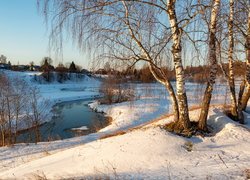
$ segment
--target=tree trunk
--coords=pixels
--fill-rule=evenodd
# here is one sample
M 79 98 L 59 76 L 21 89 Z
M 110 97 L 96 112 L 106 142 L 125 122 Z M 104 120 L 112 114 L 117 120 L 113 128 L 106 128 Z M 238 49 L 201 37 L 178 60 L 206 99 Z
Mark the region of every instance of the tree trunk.
M 8 142 L 10 146 L 12 143 L 12 130 L 11 115 L 10 99 L 7 94 L 6 101 L 7 105 L 7 109 L 8 123 L 8 138 L 9 142 Z
M 248 103 L 248 101 L 250 97 L 250 84 L 247 83 L 246 91 L 244 93 L 242 99 L 242 110 L 245 111 Z
M 190 126 L 190 122 L 189 118 L 188 109 L 187 99 L 186 95 L 184 77 L 184 70 L 182 65 L 181 54 L 181 32 L 177 22 L 175 10 L 175 1 L 171 0 L 169 0 L 167 13 L 169 17 L 170 21 L 172 34 L 173 44 L 172 51 L 174 60 L 176 75 L 177 99 L 172 86 L 172 85 L 166 77 L 159 77 L 155 71 L 154 70 L 153 64 L 153 60 L 149 53 L 144 47 L 138 38 L 137 38 L 132 29 L 130 23 L 128 16 L 128 9 L 125 2 L 123 0 L 123 4 L 126 10 L 125 17 L 126 15 L 127 20 L 126 25 L 128 26 L 130 33 L 131 36 L 144 53 L 147 58 L 149 61 L 150 70 L 156 79 L 156 80 L 165 85 L 169 92 L 174 108 L 175 118 L 177 119 L 176 123 L 179 129 L 184 130 L 189 130 Z
M 217 18 L 219 10 L 220 4 L 220 0 L 213 0 L 213 6 L 211 14 L 210 26 L 209 31 L 210 29 L 209 38 L 209 59 L 211 68 L 207 85 L 204 95 L 201 107 L 202 108 L 200 114 L 198 128 L 203 131 L 207 131 L 207 119 L 209 108 L 213 90 L 213 86 L 215 82 L 216 78 L 217 70 L 217 66 L 216 47 L 216 32 Z
M 14 143 L 16 143 L 17 137 L 18 125 L 17 125 L 19 117 L 19 110 L 17 110 L 16 113 L 15 126 L 15 130 Z M 19 107 L 18 106 L 18 108 L 19 108 Z
M 173 46 L 173 52 L 175 68 L 176 76 L 176 91 L 178 103 L 179 113 L 179 121 L 185 130 L 190 128 L 190 124 L 189 115 L 187 98 L 186 94 L 185 85 L 184 70 L 181 61 L 181 55 L 180 57 L 181 52 L 176 52 L 176 50 Z
M 238 99 L 238 119 L 240 123 L 244 124 L 244 119 L 243 112 L 242 113 L 243 109 L 242 101 L 243 95 L 245 88 L 246 81 L 244 80 L 243 80 L 240 86 L 239 94 Z
M 171 27 L 173 44 L 172 49 L 174 64 L 176 76 L 176 94 L 178 103 L 179 115 L 179 119 L 178 123 L 187 131 L 190 127 L 190 123 L 189 116 L 188 105 L 185 87 L 185 83 L 184 70 L 182 63 L 181 54 L 182 50 L 181 43 L 181 39 L 182 35 L 181 28 L 179 28 L 176 15 L 175 8 L 175 1 L 171 0 L 169 0 L 168 5 L 168 10 L 167 12 L 168 14 Z
M 234 11 L 234 0 L 230 0 L 230 7 L 229 24 L 229 51 L 228 55 L 229 67 L 229 73 L 228 80 L 230 92 L 231 104 L 231 110 L 230 110 L 232 115 L 238 119 L 237 104 L 235 89 L 235 85 L 233 60 L 234 44 L 233 29 Z
M 159 77 L 159 76 L 154 68 L 152 67 L 153 65 L 149 63 L 149 68 L 151 73 L 157 81 L 165 86 L 170 96 L 173 107 L 174 115 L 176 121 L 180 120 L 179 119 L 179 112 L 177 99 L 172 85 L 168 79 L 166 78 L 168 77 L 163 78 L 165 77 Z
M 36 121 L 35 124 L 35 129 L 34 127 L 35 135 L 35 141 L 36 145 L 39 141 L 41 141 L 40 133 L 39 126 L 39 121 Z
M 174 90 L 170 82 L 167 81 L 165 84 L 165 86 L 168 91 L 172 102 L 174 114 L 175 120 L 179 120 L 179 112 L 177 98 L 176 98 Z
M 1 122 L 0 128 L 1 130 L 2 146 L 5 146 L 5 130 L 4 125 L 6 122 L 4 109 L 6 108 L 4 107 L 5 105 L 4 99 L 0 99 L 1 102 L 2 100 L 1 104 L 0 119 L 0 124 Z
M 169 93 L 173 106 L 174 114 L 176 121 L 179 121 L 180 116 L 180 112 L 178 106 L 178 99 L 177 99 L 173 88 L 169 80 L 163 75 L 165 75 L 159 68 L 154 66 L 153 62 L 154 62 L 152 57 L 151 57 L 149 53 L 144 47 L 140 41 L 136 36 L 130 24 L 129 18 L 128 17 L 129 13 L 128 12 L 128 8 L 125 2 L 123 0 L 123 4 L 124 6 L 126 11 L 125 16 L 127 19 L 126 25 L 128 26 L 130 34 L 132 38 L 144 53 L 145 57 L 147 57 L 150 70 L 150 71 L 154 77 L 157 81 L 165 86 Z M 161 75 L 159 76 L 160 75 L 156 72 L 160 72 Z
M 242 106 L 243 110 L 245 110 L 250 96 L 250 13 L 249 11 L 248 18 L 248 28 L 246 40 L 245 46 L 246 52 L 246 69 L 247 67 L 246 74 L 245 78 L 246 80 L 246 86 L 242 99 Z M 249 1 L 248 7 L 250 7 L 250 3 Z
M 2 146 L 5 146 L 5 135 L 4 128 L 1 124 L 0 128 L 1 126 L 1 134 L 2 142 Z

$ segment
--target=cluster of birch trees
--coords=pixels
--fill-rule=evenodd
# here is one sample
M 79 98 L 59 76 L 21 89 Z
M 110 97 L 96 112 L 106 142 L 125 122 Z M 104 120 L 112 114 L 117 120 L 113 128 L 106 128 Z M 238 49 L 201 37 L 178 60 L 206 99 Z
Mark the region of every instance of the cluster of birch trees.
M 38 5 L 47 20 L 51 20 L 52 31 L 51 34 L 53 45 L 58 48 L 62 46 L 62 35 L 66 32 L 71 35 L 80 48 L 88 47 L 93 51 L 94 57 L 94 61 L 105 60 L 112 62 L 121 61 L 132 67 L 137 63 L 141 61 L 147 63 L 154 78 L 165 87 L 169 94 L 172 102 L 173 110 L 176 121 L 171 127 L 174 131 L 185 134 L 191 131 L 191 124 L 189 116 L 188 99 L 186 94 L 184 70 L 185 65 L 195 64 L 205 64 L 210 66 L 210 71 L 207 77 L 207 85 L 203 95 L 199 120 L 196 130 L 207 131 L 207 119 L 214 86 L 217 76 L 217 71 L 221 62 L 228 62 L 229 70 L 224 73 L 227 78 L 230 91 L 231 103 L 230 113 L 237 120 L 244 124 L 244 118 L 242 112 L 246 107 L 250 94 L 250 0 L 132 0 L 38 0 Z M 234 63 L 236 59 L 246 62 L 246 69 L 245 76 L 242 81 L 239 93 L 235 90 Z M 176 83 L 176 88 L 174 88 L 167 74 L 162 69 L 167 66 L 171 66 L 175 69 Z
M 41 122 L 45 118 L 47 114 L 46 107 L 47 102 L 43 101 L 39 95 L 39 91 L 35 88 L 30 86 L 23 80 L 19 78 L 10 78 L 5 75 L 1 73 L 0 76 L 0 137 L 0 146 L 9 145 L 16 143 L 18 135 L 18 131 L 26 128 L 30 128 L 29 131 L 31 136 L 37 141 L 39 141 L 40 137 L 39 129 L 38 128 Z

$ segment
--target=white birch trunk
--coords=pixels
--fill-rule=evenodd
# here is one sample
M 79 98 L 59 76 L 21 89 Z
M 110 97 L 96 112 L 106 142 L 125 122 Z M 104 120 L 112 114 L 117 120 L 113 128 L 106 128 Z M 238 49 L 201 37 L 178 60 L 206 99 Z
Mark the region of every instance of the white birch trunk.
M 242 105 L 242 109 L 245 110 L 250 96 L 250 12 L 249 10 L 248 17 L 248 27 L 246 41 L 245 45 L 246 53 L 246 77 L 245 75 L 246 88 L 243 95 L 241 103 Z M 249 3 L 248 6 L 250 9 L 250 2 L 247 3 Z
M 173 44 L 172 49 L 174 64 L 176 75 L 176 92 L 178 104 L 179 112 L 179 121 L 178 123 L 185 129 L 189 129 L 190 127 L 190 122 L 189 118 L 188 105 L 185 87 L 185 83 L 184 70 L 182 63 L 181 54 L 182 50 L 181 43 L 181 38 L 182 34 L 181 30 L 178 25 L 175 9 L 175 0 L 169 0 L 168 3 L 168 11 L 167 11 L 170 23 L 172 35 Z
M 209 60 L 211 68 L 210 69 L 209 79 L 208 80 L 206 89 L 204 95 L 202 103 L 201 111 L 199 121 L 198 128 L 203 131 L 207 131 L 207 119 L 209 108 L 213 90 L 213 86 L 215 82 L 216 78 L 217 70 L 217 65 L 216 46 L 216 32 L 217 18 L 219 10 L 220 4 L 220 0 L 213 0 L 213 5 L 211 15 L 210 24 L 209 31 L 210 29 L 209 38 Z
M 165 86 L 170 96 L 170 97 L 173 107 L 174 114 L 175 120 L 178 120 L 179 118 L 179 112 L 177 99 L 172 85 L 168 79 L 166 78 L 168 77 L 164 78 L 160 78 L 155 71 L 151 64 L 149 62 L 149 68 L 151 73 L 157 81 Z
M 234 117 L 238 117 L 237 107 L 237 103 L 235 89 L 234 69 L 233 57 L 234 47 L 233 27 L 234 13 L 234 0 L 230 0 L 230 8 L 229 21 L 228 25 L 229 25 L 228 29 L 229 28 L 228 32 L 229 34 L 229 48 L 228 55 L 229 67 L 229 71 L 228 82 L 230 91 L 231 105 L 231 113 Z
M 140 41 L 136 36 L 130 24 L 129 17 L 129 13 L 128 8 L 125 1 L 122 1 L 123 4 L 125 9 L 125 16 L 127 19 L 126 24 L 128 27 L 131 37 L 136 43 L 138 46 L 142 51 L 147 59 L 148 59 L 149 63 L 148 62 L 150 70 L 150 71 L 156 80 L 165 86 L 168 91 L 172 102 L 174 113 L 175 119 L 178 120 L 179 120 L 179 113 L 178 102 L 173 88 L 170 82 L 167 77 L 160 77 L 154 69 L 153 64 L 152 66 L 153 60 L 149 53 L 144 47 Z

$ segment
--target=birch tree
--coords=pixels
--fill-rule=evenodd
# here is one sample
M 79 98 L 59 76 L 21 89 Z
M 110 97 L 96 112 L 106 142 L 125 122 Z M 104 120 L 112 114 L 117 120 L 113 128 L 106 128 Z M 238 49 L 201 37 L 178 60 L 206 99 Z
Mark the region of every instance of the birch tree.
M 210 22 L 209 33 L 209 54 L 208 56 L 211 68 L 210 71 L 206 89 L 204 95 L 203 100 L 201 106 L 201 112 L 200 114 L 198 128 L 203 131 L 207 131 L 207 119 L 209 108 L 213 90 L 213 87 L 215 83 L 217 71 L 217 65 L 216 44 L 216 35 L 217 17 L 219 12 L 220 4 L 220 0 L 213 0 L 213 4 L 211 12 Z
M 181 55 L 182 49 L 181 45 L 182 35 L 182 31 L 183 31 L 179 26 L 176 15 L 175 0 L 169 0 L 168 3 L 167 7 L 167 11 L 169 18 L 172 34 L 172 38 L 173 42 L 172 49 L 173 59 L 175 68 L 176 78 L 176 87 L 179 112 L 179 122 L 181 126 L 185 129 L 189 129 L 190 127 L 190 123 L 188 109 L 188 105 L 185 87 L 185 83 L 184 70 L 182 63 Z
M 248 100 L 250 96 L 248 76 L 249 76 L 249 59 L 248 55 L 249 49 L 248 40 L 250 29 L 250 21 L 249 0 L 247 3 L 245 0 L 237 2 L 241 4 L 241 6 L 245 7 L 246 6 L 248 8 L 237 9 L 237 11 L 243 11 L 243 13 L 248 10 L 248 18 L 247 33 L 244 33 L 242 26 L 243 23 L 239 20 L 234 19 L 235 10 L 234 9 L 235 4 L 233 0 L 230 0 L 230 4 L 229 25 L 229 49 L 228 53 L 229 67 L 229 86 L 231 94 L 231 113 L 233 117 L 241 123 L 244 123 L 244 117 L 242 111 L 246 109 L 246 107 Z M 238 101 L 237 102 L 236 96 L 234 78 L 233 62 L 234 42 L 234 36 L 233 27 L 236 26 L 236 29 L 240 30 L 240 33 L 245 37 L 246 41 L 245 40 L 246 58 L 246 65 L 247 69 L 244 80 L 241 83 L 238 97 Z
M 230 100 L 231 98 L 230 110 L 228 113 L 233 119 L 240 122 L 240 123 L 244 123 L 244 117 L 242 111 L 245 110 L 250 93 L 248 90 L 247 76 L 249 72 L 247 69 L 239 90 L 238 101 L 236 97 L 234 70 L 235 72 L 234 65 L 234 56 L 244 61 L 245 60 L 241 59 L 243 50 L 243 46 L 247 47 L 246 43 L 247 41 L 247 30 L 249 26 L 247 25 L 249 13 L 249 1 L 243 0 L 235 1 L 229 0 L 229 14 L 226 5 L 224 9 L 226 11 L 223 17 L 228 17 L 228 33 L 222 39 L 229 39 L 225 46 L 228 48 L 223 48 L 224 52 L 227 52 L 228 66 L 228 71 L 221 65 L 223 71 L 226 78 L 227 78 L 230 92 Z M 246 59 L 246 68 L 247 66 L 247 57 Z M 247 55 L 247 48 L 245 48 L 246 53 Z M 224 23 L 224 19 L 220 20 Z M 224 53 L 220 52 L 220 57 L 222 53 Z M 235 41 L 236 43 L 236 49 L 235 46 Z M 221 42 L 218 43 L 222 44 Z
M 238 120 L 239 115 L 238 110 L 238 104 L 236 96 L 235 84 L 234 63 L 234 37 L 235 33 L 234 28 L 234 13 L 235 5 L 234 0 L 230 0 L 225 4 L 225 8 L 223 8 L 221 17 L 220 18 L 221 23 L 220 28 L 221 28 L 220 33 L 220 38 L 216 38 L 218 39 L 218 45 L 219 53 L 218 51 L 220 62 L 220 66 L 227 81 L 229 88 L 231 102 L 230 107 L 230 109 L 226 111 L 228 115 L 236 120 Z M 225 52 L 228 65 L 226 69 L 222 61 L 223 52 Z M 223 40 L 228 40 L 224 42 L 226 43 L 226 48 L 223 47 Z M 225 17 L 229 20 L 225 22 Z M 224 31 L 223 33 L 223 29 L 227 29 Z M 225 34 L 224 36 L 221 34 Z M 223 27 L 225 26 L 226 28 Z
M 3 147 L 6 143 L 5 141 L 6 137 L 7 121 L 7 119 L 5 114 L 6 110 L 5 112 L 6 107 L 5 98 L 5 94 L 4 87 L 6 86 L 7 80 L 5 76 L 1 74 L 0 75 L 0 122 L 1 138 L 1 144 Z
M 236 12 L 232 12 L 233 10 L 230 11 L 230 16 L 232 19 L 231 14 L 237 14 L 237 19 L 234 20 L 229 22 L 229 33 L 230 31 L 230 26 L 234 26 L 237 31 L 237 42 L 241 42 L 240 36 L 241 37 L 242 36 L 245 42 L 245 49 L 246 59 L 245 61 L 246 65 L 246 69 L 245 76 L 240 86 L 238 97 L 237 104 L 232 104 L 232 107 L 236 108 L 236 111 L 232 109 L 231 108 L 231 113 L 239 122 L 243 124 L 244 122 L 244 117 L 242 111 L 245 110 L 250 96 L 250 91 L 249 80 L 250 74 L 249 76 L 250 71 L 249 48 L 250 26 L 250 2 L 246 0 L 238 0 L 240 1 L 236 1 L 237 5 Z M 234 43 L 229 43 L 229 58 L 234 45 Z M 233 5 L 233 1 L 229 1 L 232 3 L 230 3 L 231 9 Z M 231 42 L 233 39 L 233 33 L 229 36 L 231 37 Z M 230 88 L 231 89 L 232 89 L 233 83 L 231 83 Z M 237 113 L 236 115 L 234 114 Z M 229 65 L 230 66 L 230 62 Z M 229 68 L 230 71 L 230 67 Z
M 234 12 L 234 0 L 230 0 L 230 10 L 229 15 L 228 30 L 229 40 L 228 40 L 229 45 L 228 54 L 228 67 L 229 71 L 228 82 L 230 91 L 231 105 L 231 113 L 234 117 L 238 117 L 238 112 L 236 95 L 235 88 L 234 70 L 233 56 L 234 50 L 234 35 L 233 30 Z
M 250 4 L 249 0 L 246 4 L 247 9 L 248 13 L 247 28 L 246 33 L 243 33 L 245 37 L 245 42 L 246 60 L 246 73 L 245 78 L 246 88 L 243 95 L 241 103 L 243 111 L 244 109 L 245 111 L 250 95 Z

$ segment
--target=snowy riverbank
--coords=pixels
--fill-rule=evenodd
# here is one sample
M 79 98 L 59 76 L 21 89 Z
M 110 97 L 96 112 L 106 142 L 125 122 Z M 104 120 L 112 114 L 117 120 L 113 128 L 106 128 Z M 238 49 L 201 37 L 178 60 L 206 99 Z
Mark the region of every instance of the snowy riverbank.
M 99 91 L 99 87 L 101 83 L 99 80 L 87 76 L 83 76 L 79 79 L 77 78 L 73 78 L 69 80 L 62 83 L 55 81 L 48 83 L 44 81 L 41 82 L 35 81 L 35 77 L 41 76 L 41 72 L 21 72 L 9 71 L 3 70 L 5 71 L 0 71 L 4 73 L 11 81 L 17 79 L 23 80 L 28 86 L 38 89 L 38 104 L 42 104 L 41 107 L 46 115 L 46 118 L 42 118 L 40 121 L 40 124 L 50 121 L 53 115 L 51 111 L 53 106 L 59 103 L 70 101 L 90 99 L 94 99 L 100 96 Z M 27 129 L 31 127 L 27 127 L 29 123 L 21 122 L 23 121 L 18 121 L 18 130 Z M 13 125 L 15 122 L 13 120 Z

